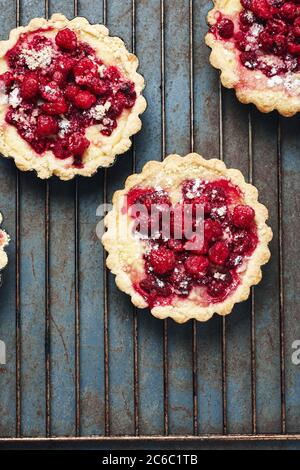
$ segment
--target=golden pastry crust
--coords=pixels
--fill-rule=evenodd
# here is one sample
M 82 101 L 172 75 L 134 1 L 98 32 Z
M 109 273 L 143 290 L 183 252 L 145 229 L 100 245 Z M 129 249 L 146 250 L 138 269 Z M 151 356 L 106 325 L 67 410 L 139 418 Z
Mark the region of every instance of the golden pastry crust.
M 5 249 L 9 242 L 9 238 L 8 234 L 4 230 L 0 228 L 0 271 L 7 265 L 8 259 Z M 0 225 L 1 225 L 3 218 L 2 219 L 2 215 L 0 212 Z
M 116 228 L 123 223 L 128 223 L 127 216 L 122 209 L 124 202 L 124 197 L 130 189 L 137 185 L 142 187 L 159 185 L 169 192 L 172 201 L 178 201 L 178 194 L 177 187 L 186 178 L 192 178 L 215 179 L 221 177 L 225 177 L 240 188 L 243 194 L 244 202 L 255 210 L 255 220 L 257 225 L 258 245 L 254 252 L 247 261 L 247 267 L 242 276 L 242 281 L 235 291 L 224 301 L 202 307 L 197 302 L 197 298 L 177 299 L 169 306 L 156 306 L 150 310 L 154 316 L 161 319 L 170 317 L 180 324 L 192 319 L 205 322 L 215 314 L 226 315 L 230 313 L 235 303 L 246 300 L 249 296 L 251 286 L 259 283 L 262 277 L 261 266 L 269 261 L 270 255 L 268 244 L 272 238 L 272 229 L 265 224 L 269 214 L 265 206 L 258 202 L 258 191 L 254 186 L 246 183 L 242 173 L 236 169 L 227 169 L 225 163 L 217 159 L 207 160 L 194 152 L 184 157 L 177 155 L 170 155 L 162 162 L 152 161 L 147 163 L 140 174 L 131 175 L 127 180 L 124 189 L 116 192 L 113 197 L 113 208 L 107 215 L 105 219 L 105 225 L 107 229 L 102 238 L 102 243 L 108 252 L 107 266 L 116 276 L 116 283 L 119 289 L 130 295 L 133 303 L 136 307 L 143 308 L 148 306 L 144 298 L 134 289 L 130 275 L 132 271 L 137 272 L 143 272 L 144 267 L 142 258 L 145 248 L 140 240 L 133 239 L 130 229 L 126 238 L 122 229 L 121 234 Z
M 300 111 L 300 90 L 299 85 L 300 81 L 300 73 L 293 73 L 289 81 L 289 92 L 282 86 L 277 86 L 272 80 L 267 78 L 261 71 L 257 70 L 250 71 L 241 65 L 239 59 L 238 54 L 236 49 L 231 47 L 228 41 L 224 40 L 219 40 L 210 32 L 206 34 L 205 41 L 208 46 L 212 49 L 210 56 L 210 64 L 221 71 L 220 79 L 224 87 L 231 89 L 235 89 L 236 95 L 240 102 L 247 104 L 253 103 L 261 112 L 267 113 L 276 110 L 282 115 L 286 117 L 291 117 Z M 214 8 L 208 13 L 207 22 L 212 27 L 216 22 L 215 16 L 218 11 L 226 16 L 234 18 L 243 8 L 241 4 L 240 0 L 212 0 L 214 4 Z M 250 77 L 255 75 L 255 82 L 257 86 L 248 86 L 246 81 L 241 85 L 241 73 Z M 295 92 L 292 91 L 295 86 Z
M 20 170 L 25 171 L 35 170 L 40 178 L 45 179 L 55 175 L 64 180 L 72 179 L 75 175 L 92 176 L 99 167 L 107 167 L 113 164 L 115 157 L 127 151 L 131 145 L 130 137 L 137 133 L 141 128 L 141 122 L 139 115 L 143 113 L 146 108 L 146 100 L 141 94 L 144 87 L 144 78 L 137 72 L 138 60 L 135 55 L 127 51 L 125 44 L 120 38 L 109 36 L 109 31 L 105 26 L 96 24 L 92 26 L 84 17 L 79 17 L 69 20 L 61 14 L 55 14 L 48 20 L 41 18 L 35 18 L 25 27 L 20 27 L 12 30 L 7 41 L 0 41 L 0 74 L 8 70 L 8 66 L 4 58 L 6 52 L 14 46 L 21 34 L 45 29 L 44 35 L 53 37 L 61 29 L 67 27 L 76 32 L 78 38 L 93 47 L 105 64 L 117 66 L 126 78 L 134 83 L 137 96 L 134 106 L 128 111 L 123 113 L 118 119 L 118 126 L 110 136 L 103 136 L 99 131 L 99 125 L 90 126 L 85 133 L 91 142 L 83 157 L 84 168 L 77 168 L 72 165 L 70 159 L 60 160 L 54 156 L 53 152 L 47 151 L 42 157 L 36 153 L 27 142 L 20 137 L 15 127 L 3 123 L 8 104 L 0 105 L 0 152 L 6 157 L 12 157 Z M 51 26 L 51 31 L 45 31 Z

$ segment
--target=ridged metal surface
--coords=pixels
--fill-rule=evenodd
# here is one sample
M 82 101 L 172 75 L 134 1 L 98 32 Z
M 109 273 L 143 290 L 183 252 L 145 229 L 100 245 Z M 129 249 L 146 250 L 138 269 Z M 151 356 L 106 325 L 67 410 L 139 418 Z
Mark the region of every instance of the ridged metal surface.
M 0 160 L 0 204 L 12 241 L 9 248 L 9 265 L 0 294 L 0 337 L 7 345 L 7 364 L 0 367 L 0 437 L 12 439 L 63 437 L 74 439 L 93 435 L 101 437 L 147 436 L 209 441 L 297 440 L 300 429 L 300 367 L 292 364 L 292 342 L 300 338 L 297 292 L 299 283 L 297 231 L 300 227 L 296 217 L 299 206 L 298 183 L 300 168 L 299 118 L 281 119 L 276 114 L 263 115 L 253 108 L 239 104 L 232 91 L 222 89 L 217 73 L 208 63 L 209 52 L 202 40 L 207 29 L 205 19 L 212 2 L 197 0 L 91 0 L 21 1 L 0 0 L 2 35 L 3 40 L 16 24 L 26 24 L 33 16 L 47 16 L 59 11 L 70 17 L 78 14 L 87 17 L 91 22 L 107 24 L 112 34 L 120 36 L 140 58 L 140 71 L 145 77 L 148 108 L 143 117 L 143 129 L 134 139 L 132 149 L 117 160 L 115 167 L 100 172 L 90 180 L 81 179 L 68 183 L 53 179 L 48 182 L 39 181 L 35 175 L 17 172 L 12 161 Z M 273 258 L 265 269 L 262 283 L 254 289 L 248 301 L 236 307 L 229 318 L 215 317 L 206 324 L 189 323 L 179 326 L 168 320 L 161 322 L 151 317 L 147 311 L 137 311 L 126 296 L 117 290 L 113 277 L 105 268 L 105 257 L 95 232 L 97 222 L 96 211 L 99 204 L 110 201 L 114 191 L 122 187 L 127 176 L 140 169 L 150 159 L 160 160 L 170 153 L 185 153 L 196 151 L 207 157 L 219 156 L 227 165 L 238 168 L 259 188 L 262 202 L 268 204 L 274 236 L 271 246 Z

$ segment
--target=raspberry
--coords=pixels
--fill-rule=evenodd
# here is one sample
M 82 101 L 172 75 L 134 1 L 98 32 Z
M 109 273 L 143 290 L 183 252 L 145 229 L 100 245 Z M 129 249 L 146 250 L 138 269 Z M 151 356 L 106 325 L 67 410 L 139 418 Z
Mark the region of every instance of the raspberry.
M 155 249 L 151 251 L 149 258 L 150 263 L 154 270 L 154 272 L 160 275 L 165 274 L 170 271 L 174 269 L 175 265 L 175 257 L 174 252 L 164 247 L 160 247 L 157 249 Z
M 232 253 L 229 256 L 228 261 L 227 259 L 226 265 L 229 269 L 233 269 L 240 265 L 242 263 L 243 259 L 243 258 L 240 254 Z
M 62 96 L 62 93 L 58 85 L 55 81 L 53 81 L 43 85 L 45 84 L 40 85 L 40 91 L 41 97 L 45 100 L 49 102 L 55 102 L 59 100 Z
M 264 20 L 272 18 L 273 15 L 276 11 L 276 9 L 269 4 L 267 0 L 252 0 L 252 5 L 251 9 L 254 13 L 255 15 Z
M 251 26 L 254 22 L 255 18 L 252 12 L 250 11 L 242 11 L 239 16 L 241 24 L 247 26 Z
M 202 240 L 200 236 L 198 234 L 194 234 L 190 240 L 185 243 L 184 248 L 185 250 L 189 250 L 193 252 L 195 254 L 206 254 L 208 251 L 208 243 L 206 240 Z
M 205 195 L 206 195 L 211 205 L 222 205 L 226 203 L 226 196 L 224 191 L 221 187 L 210 184 L 205 191 Z
M 296 17 L 297 11 L 297 7 L 294 3 L 290 2 L 286 2 L 288 3 L 285 3 L 281 6 L 280 11 L 281 15 L 288 20 L 291 21 Z
M 293 27 L 293 33 L 296 38 L 300 38 L 300 17 L 299 17 L 295 19 Z
M 244 229 L 240 229 L 242 230 L 237 230 L 234 234 L 232 240 L 232 248 L 233 252 L 239 254 L 243 254 L 247 252 L 252 252 L 255 248 L 257 244 L 258 240 L 256 235 L 252 234 L 246 230 Z
M 68 105 L 64 99 L 60 98 L 55 101 L 56 102 L 50 103 L 46 103 L 41 106 L 42 111 L 46 114 L 51 115 L 65 114 L 68 110 Z
M 8 71 L 0 75 L 0 81 L 3 81 L 5 85 L 6 89 L 10 88 L 10 87 L 14 81 L 14 77 L 12 73 L 13 72 Z
M 241 228 L 245 228 L 250 226 L 253 221 L 255 216 L 255 212 L 250 206 L 244 205 L 239 205 L 234 208 L 234 209 L 232 217 L 233 224 L 237 227 Z
M 64 50 L 69 50 L 71 51 L 77 48 L 77 39 L 76 35 L 73 31 L 68 28 L 65 28 L 57 33 L 55 39 L 57 46 Z
M 68 140 L 69 148 L 72 154 L 81 156 L 89 146 L 90 144 L 89 140 L 82 134 L 79 132 L 70 135 Z
M 162 281 L 157 279 L 153 276 L 148 276 L 148 277 L 142 280 L 139 285 L 141 288 L 143 290 L 152 296 L 155 297 L 158 295 L 162 297 L 167 297 L 171 295 L 172 294 L 172 290 L 170 286 Z
M 282 34 L 278 34 L 274 39 L 273 51 L 275 55 L 281 56 L 282 55 L 286 52 L 287 46 L 287 41 L 286 37 Z
M 183 265 L 181 264 L 180 264 L 175 267 L 169 278 L 169 280 L 173 288 L 175 293 L 181 296 L 187 296 L 192 289 L 193 287 L 193 280 L 191 276 L 187 273 Z
M 274 44 L 273 38 L 271 34 L 264 30 L 260 33 L 259 38 L 262 48 L 264 52 L 271 53 L 273 49 L 273 42 Z
M 127 195 L 127 201 L 128 207 L 136 203 L 139 203 L 140 199 L 141 198 L 145 195 L 149 193 L 152 193 L 153 190 L 150 188 L 145 188 L 135 187 L 131 189 Z
M 91 60 L 87 58 L 82 58 L 84 59 L 79 60 L 75 66 L 73 70 L 75 78 L 75 82 L 79 85 L 84 86 L 89 86 L 89 83 L 91 83 L 92 79 L 97 76 L 98 71 L 97 70 L 97 66 Z
M 54 64 L 54 68 L 52 74 L 52 80 L 59 84 L 60 87 L 64 87 L 68 77 L 69 72 L 72 70 L 76 62 L 77 61 L 73 58 L 68 56 L 61 56 L 56 60 Z
M 251 8 L 252 4 L 252 0 L 241 0 L 241 3 L 243 7 L 247 10 L 249 10 Z
M 120 80 L 121 76 L 119 70 L 114 66 L 108 66 L 104 73 L 104 78 L 108 79 L 110 83 L 116 83 Z
M 209 250 L 209 258 L 211 262 L 217 265 L 223 265 L 227 259 L 229 255 L 229 250 L 225 242 L 223 241 L 217 241 Z
M 58 85 L 62 87 L 64 84 L 66 80 L 66 73 L 63 72 L 59 70 L 55 70 L 52 75 L 52 80 L 58 84 Z
M 228 286 L 228 284 L 221 281 L 215 280 L 213 280 L 208 286 L 207 291 L 210 296 L 215 298 L 218 297 L 222 297 L 225 293 L 226 290 Z
M 235 40 L 235 44 L 238 50 L 243 52 L 244 51 L 246 50 L 247 42 L 244 34 L 240 31 L 239 31 L 235 34 L 234 38 Z
M 274 35 L 281 34 L 285 34 L 288 32 L 288 28 L 287 24 L 283 21 L 279 19 L 270 19 L 267 24 L 266 29 L 270 34 Z
M 220 36 L 224 39 L 229 39 L 233 36 L 234 30 L 234 26 L 233 22 L 229 19 L 225 18 L 221 18 L 223 19 L 218 23 L 217 28 Z
M 149 213 L 151 212 L 152 206 L 156 206 L 160 205 L 161 206 L 165 205 L 170 206 L 170 200 L 168 194 L 162 191 L 157 191 L 151 188 L 133 188 L 128 195 L 128 204 L 131 205 L 136 203 L 145 205 Z
M 39 86 L 38 77 L 36 73 L 34 72 L 30 72 L 26 74 L 25 74 L 21 87 L 21 96 L 26 100 L 28 100 L 36 97 L 39 91 Z
M 126 100 L 125 96 L 121 93 L 118 92 L 111 100 L 111 106 L 109 110 L 109 116 L 115 118 L 116 118 L 121 115 L 122 112 L 126 105 Z
M 77 86 L 73 84 L 68 84 L 65 90 L 65 96 L 68 100 L 72 102 L 75 100 L 75 96 L 77 95 L 80 90 L 81 89 Z
M 76 63 L 76 59 L 72 57 L 63 55 L 65 56 L 60 56 L 57 60 L 55 64 L 55 66 L 57 70 L 61 70 L 63 72 L 69 72 L 72 70 Z
M 90 108 L 97 102 L 96 98 L 93 94 L 86 90 L 81 90 L 75 95 L 74 99 L 74 103 L 77 107 L 81 109 L 85 109 L 85 110 Z
M 66 139 L 60 139 L 56 141 L 53 147 L 53 152 L 56 158 L 60 159 L 64 159 L 68 158 L 72 156 L 69 149 L 68 140 Z
M 205 215 L 209 215 L 211 211 L 211 204 L 209 203 L 207 195 L 202 195 L 191 200 L 191 202 L 193 206 L 193 215 L 196 216 L 197 205 L 198 206 L 202 206 Z
M 186 271 L 193 276 L 198 277 L 202 277 L 207 273 L 209 265 L 209 261 L 208 260 L 205 256 L 197 255 L 190 255 L 186 260 L 184 264 Z
M 175 252 L 183 252 L 184 250 L 185 249 L 181 240 L 171 239 L 169 240 L 168 241 L 168 248 L 169 248 Z
M 128 109 L 132 108 L 134 106 L 136 99 L 136 93 L 134 89 L 134 84 L 130 82 L 125 82 L 121 84 L 119 88 L 119 92 L 117 94 L 124 103 L 124 107 Z
M 242 64 L 249 69 L 252 70 L 256 68 L 258 64 L 257 56 L 255 52 L 250 51 L 248 52 L 242 52 L 240 55 L 240 59 Z
M 299 57 L 300 53 L 300 44 L 294 43 L 288 43 L 288 50 L 291 54 L 298 55 Z
M 54 117 L 45 115 L 40 115 L 37 120 L 37 133 L 41 136 L 46 136 L 53 135 L 58 133 L 59 127 L 57 121 Z
M 109 94 L 110 90 L 110 85 L 99 78 L 95 77 L 93 77 L 88 85 L 88 86 L 91 91 L 97 95 L 103 96 Z
M 222 229 L 221 225 L 218 221 L 214 221 L 210 219 L 206 219 L 204 223 L 204 237 L 207 242 L 213 241 L 222 236 Z

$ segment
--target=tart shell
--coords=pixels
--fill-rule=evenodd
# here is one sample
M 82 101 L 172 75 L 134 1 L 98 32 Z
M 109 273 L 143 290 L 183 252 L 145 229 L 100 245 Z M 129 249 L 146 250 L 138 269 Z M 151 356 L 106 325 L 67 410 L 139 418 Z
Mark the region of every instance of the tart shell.
M 227 169 L 225 163 L 217 159 L 206 160 L 195 152 L 183 157 L 176 155 L 170 155 L 163 162 L 151 161 L 144 166 L 142 173 L 132 175 L 127 179 L 124 189 L 116 192 L 113 197 L 113 209 L 107 215 L 105 219 L 105 225 L 107 229 L 102 238 L 103 247 L 108 251 L 107 266 L 116 276 L 116 283 L 119 289 L 131 296 L 132 303 L 139 308 L 144 308 L 148 306 L 144 298 L 134 289 L 130 276 L 123 267 L 124 263 L 129 264 L 135 261 L 135 267 L 139 267 L 139 259 L 142 254 L 139 248 L 140 242 L 136 243 L 133 250 L 129 250 L 129 240 L 122 240 L 116 239 L 115 228 L 120 221 L 124 197 L 132 187 L 151 185 L 159 175 L 159 182 L 164 186 L 164 179 L 166 183 L 170 177 L 184 178 L 188 175 L 200 177 L 208 172 L 217 178 L 225 177 L 240 188 L 243 193 L 244 202 L 252 207 L 255 211 L 255 219 L 257 227 L 258 241 L 258 246 L 248 260 L 247 267 L 240 284 L 224 301 L 203 307 L 184 299 L 178 299 L 175 304 L 164 306 L 156 306 L 151 309 L 151 313 L 156 317 L 162 319 L 169 317 L 179 323 L 183 323 L 191 319 L 195 319 L 199 321 L 207 321 L 216 313 L 220 315 L 226 315 L 230 313 L 236 303 L 246 300 L 249 296 L 251 286 L 258 284 L 262 277 L 261 266 L 268 262 L 270 255 L 268 244 L 272 238 L 272 229 L 265 224 L 268 217 L 268 211 L 265 206 L 258 202 L 258 191 L 254 186 L 246 183 L 242 173 L 236 169 Z
M 37 31 L 41 32 L 51 28 L 56 32 L 66 27 L 74 31 L 80 39 L 95 48 L 97 55 L 104 51 L 104 62 L 107 58 L 110 65 L 116 65 L 126 77 L 134 83 L 137 96 L 136 102 L 126 117 L 121 115 L 118 119 L 118 126 L 109 137 L 100 135 L 97 124 L 87 129 L 91 143 L 84 155 L 83 160 L 84 164 L 83 168 L 77 168 L 55 157 L 52 151 L 46 151 L 43 156 L 39 156 L 19 134 L 13 126 L 8 126 L 10 131 L 4 132 L 4 118 L 7 106 L 0 106 L 0 151 L 4 157 L 12 157 L 17 167 L 23 171 L 36 171 L 39 178 L 46 179 L 54 175 L 63 180 L 71 180 L 75 175 L 92 176 L 99 167 L 108 167 L 113 164 L 116 156 L 125 153 L 131 146 L 130 137 L 137 133 L 141 128 L 141 122 L 139 115 L 143 113 L 146 108 L 146 100 L 141 94 L 144 87 L 144 78 L 137 71 L 139 62 L 135 55 L 127 51 L 125 44 L 120 38 L 109 36 L 109 31 L 105 26 L 96 24 L 92 26 L 84 17 L 79 17 L 69 20 L 62 14 L 55 14 L 48 20 L 41 18 L 32 19 L 26 27 L 19 27 L 11 30 L 8 40 L 0 42 L 0 73 L 7 71 L 8 67 L 4 56 L 17 42 L 21 34 Z
M 238 73 L 239 61 L 235 50 L 230 50 L 225 47 L 226 41 L 217 39 L 210 31 L 205 36 L 205 43 L 212 49 L 209 59 L 212 66 L 221 71 L 220 79 L 223 86 L 230 89 L 234 88 L 239 101 L 244 104 L 254 104 L 262 113 L 268 113 L 276 110 L 282 115 L 286 117 L 291 117 L 300 111 L 300 97 L 295 95 L 289 96 L 284 90 L 258 89 L 247 87 L 238 87 L 240 82 L 240 78 Z M 209 26 L 213 26 L 216 22 L 215 16 L 216 12 L 220 12 L 226 15 L 232 15 L 243 10 L 240 0 L 212 0 L 214 4 L 214 8 L 208 13 L 207 20 Z M 251 72 L 263 76 L 262 72 L 258 70 Z M 299 72 L 296 77 L 300 78 Z

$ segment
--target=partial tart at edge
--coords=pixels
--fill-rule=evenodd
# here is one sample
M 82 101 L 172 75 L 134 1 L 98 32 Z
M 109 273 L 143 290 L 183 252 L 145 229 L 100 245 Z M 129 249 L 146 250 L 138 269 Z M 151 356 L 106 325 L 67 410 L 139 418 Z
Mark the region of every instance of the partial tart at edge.
M 210 29 L 205 38 L 206 43 L 212 50 L 210 56 L 210 64 L 221 71 L 221 83 L 228 88 L 234 88 L 238 99 L 244 104 L 253 103 L 261 111 L 266 113 L 276 110 L 285 117 L 292 116 L 300 111 L 300 5 L 297 1 L 285 2 L 273 2 L 266 0 L 213 0 L 214 7 L 209 13 L 207 19 Z

